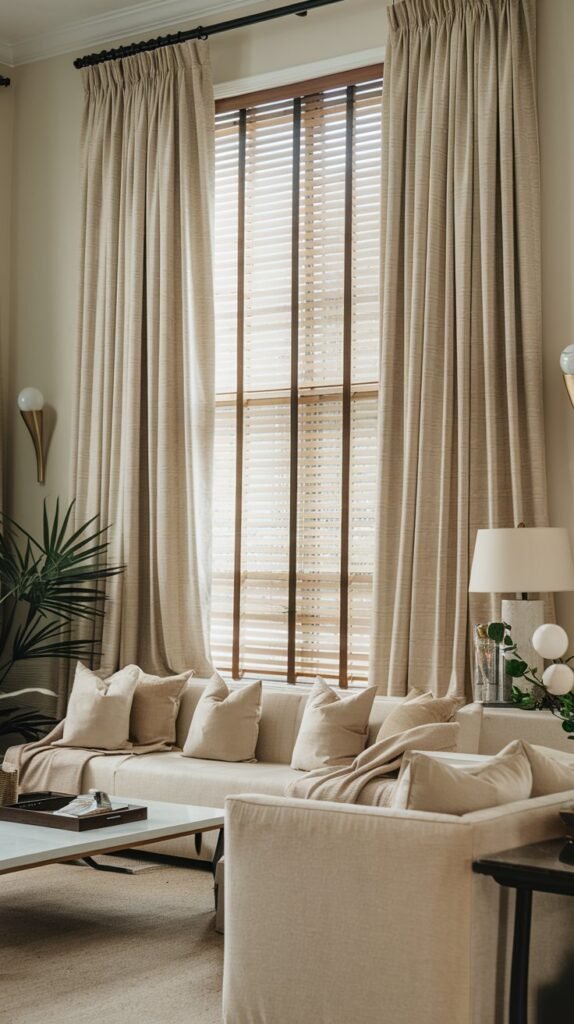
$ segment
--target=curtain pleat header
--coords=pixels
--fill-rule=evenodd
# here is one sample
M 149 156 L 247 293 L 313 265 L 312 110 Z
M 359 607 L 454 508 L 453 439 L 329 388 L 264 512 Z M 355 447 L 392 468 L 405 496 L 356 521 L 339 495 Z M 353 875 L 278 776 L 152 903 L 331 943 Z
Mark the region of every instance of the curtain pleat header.
M 145 52 L 114 61 L 110 61 L 83 69 L 84 87 L 87 94 L 93 94 L 111 89 L 125 89 L 138 84 L 144 80 L 148 81 L 199 67 L 210 73 L 209 49 L 208 42 L 203 40 L 192 40 L 177 45 L 162 47 L 149 52 Z
M 458 16 L 465 16 L 471 13 L 478 15 L 482 12 L 486 13 L 490 10 L 494 12 L 501 12 L 506 8 L 519 5 L 530 5 L 531 0 L 404 0 L 387 8 L 389 28 L 393 31 L 425 26 L 433 22 L 452 20 Z

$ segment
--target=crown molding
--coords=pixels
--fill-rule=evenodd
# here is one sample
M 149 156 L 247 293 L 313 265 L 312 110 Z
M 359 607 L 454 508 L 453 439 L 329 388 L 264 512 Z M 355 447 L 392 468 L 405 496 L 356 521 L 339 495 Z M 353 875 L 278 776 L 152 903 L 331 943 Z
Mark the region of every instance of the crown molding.
M 234 11 L 247 6 L 253 6 L 253 0 L 173 0 L 144 0 L 121 10 L 100 15 L 50 31 L 10 43 L 0 42 L 0 61 L 11 67 L 77 51 L 76 55 L 80 56 L 87 52 L 102 49 L 109 43 L 122 39 L 132 39 L 139 42 L 140 33 L 162 32 L 175 25 L 192 22 L 200 24 L 203 18 L 211 20 L 216 16 L 229 13 L 232 17 Z
M 367 50 L 325 59 L 310 63 L 272 71 L 215 85 L 214 92 L 216 100 L 278 87 L 351 70 L 385 62 L 385 46 Z

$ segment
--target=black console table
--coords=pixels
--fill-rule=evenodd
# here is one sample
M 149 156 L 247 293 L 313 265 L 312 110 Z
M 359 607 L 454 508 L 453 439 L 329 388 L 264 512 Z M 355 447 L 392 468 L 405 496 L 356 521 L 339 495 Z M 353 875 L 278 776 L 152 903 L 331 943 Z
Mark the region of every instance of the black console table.
M 574 845 L 563 837 L 509 850 L 473 862 L 473 872 L 492 876 L 499 885 L 516 889 L 516 896 L 509 1013 L 509 1024 L 527 1024 L 528 992 L 528 977 L 532 900 L 532 895 L 534 891 L 574 896 Z

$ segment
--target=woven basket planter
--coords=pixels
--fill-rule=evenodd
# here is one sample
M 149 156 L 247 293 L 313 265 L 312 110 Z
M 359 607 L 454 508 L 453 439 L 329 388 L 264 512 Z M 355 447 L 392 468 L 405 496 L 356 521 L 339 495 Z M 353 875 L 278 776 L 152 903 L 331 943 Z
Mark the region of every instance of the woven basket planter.
M 16 766 L 5 761 L 0 767 L 0 805 L 7 805 L 16 803 L 18 796 L 18 770 Z

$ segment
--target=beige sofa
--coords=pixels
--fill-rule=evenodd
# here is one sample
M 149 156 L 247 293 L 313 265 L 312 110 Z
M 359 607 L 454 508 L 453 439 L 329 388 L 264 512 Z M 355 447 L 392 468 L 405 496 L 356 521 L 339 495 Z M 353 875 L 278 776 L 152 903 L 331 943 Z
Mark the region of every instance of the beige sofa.
M 82 791 L 94 787 L 120 796 L 217 807 L 223 807 L 227 796 L 245 793 L 279 796 L 283 794 L 286 784 L 302 774 L 289 768 L 292 753 L 309 690 L 303 687 L 269 687 L 263 689 L 262 711 L 255 763 L 233 763 L 184 757 L 180 750 L 139 756 L 127 754 L 97 757 L 88 762 L 82 780 Z M 177 722 L 177 743 L 183 746 L 195 708 L 208 680 L 193 679 L 187 685 L 182 699 Z M 461 725 L 459 746 L 461 750 L 472 752 L 478 749 L 481 717 L 479 705 L 470 705 L 457 713 Z M 370 722 L 370 742 L 374 739 L 383 719 L 401 700 L 381 697 L 375 700 Z M 159 844 L 154 849 L 175 856 L 198 858 L 192 837 Z M 206 833 L 200 857 L 207 860 L 212 857 L 217 834 Z M 368 788 L 363 799 L 369 802 Z
M 303 687 L 264 686 L 262 713 L 255 763 L 231 763 L 183 757 L 179 750 L 136 757 L 129 754 L 97 757 L 88 762 L 82 781 L 82 791 L 94 787 L 120 796 L 222 807 L 226 797 L 246 793 L 281 797 L 287 783 L 301 774 L 290 769 L 291 757 L 309 690 Z M 559 722 L 547 714 L 482 709 L 481 705 L 471 704 L 459 710 L 457 717 L 460 724 L 459 750 L 470 753 L 492 753 L 514 738 L 522 736 L 531 740 L 533 727 L 539 743 L 569 749 L 566 734 L 561 731 Z M 182 699 L 177 722 L 177 739 L 179 746 L 183 746 L 195 708 L 208 680 L 193 679 L 187 685 Z M 399 702 L 400 698 L 377 697 L 374 703 L 370 721 L 370 742 L 374 739 L 382 721 Z M 158 845 L 157 850 L 177 856 L 197 858 L 194 841 L 191 837 Z M 201 855 L 205 860 L 212 857 L 216 835 L 206 834 Z M 368 803 L 371 794 L 367 788 L 362 799 Z

